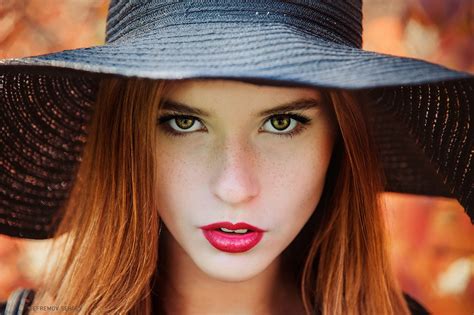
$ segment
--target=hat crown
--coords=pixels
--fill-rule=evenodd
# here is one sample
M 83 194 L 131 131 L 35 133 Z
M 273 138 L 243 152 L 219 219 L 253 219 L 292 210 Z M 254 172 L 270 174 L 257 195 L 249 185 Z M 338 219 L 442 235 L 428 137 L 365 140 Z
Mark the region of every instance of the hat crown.
M 239 0 L 187 0 L 183 1 L 171 0 L 111 0 L 108 13 L 106 32 L 106 42 L 109 43 L 142 33 L 168 26 L 190 25 L 202 23 L 229 22 L 274 23 L 285 24 L 289 26 L 296 27 L 301 31 L 320 37 L 329 41 L 358 48 L 362 48 L 362 0 L 356 0 L 285 0 L 261 0 L 257 1 Z

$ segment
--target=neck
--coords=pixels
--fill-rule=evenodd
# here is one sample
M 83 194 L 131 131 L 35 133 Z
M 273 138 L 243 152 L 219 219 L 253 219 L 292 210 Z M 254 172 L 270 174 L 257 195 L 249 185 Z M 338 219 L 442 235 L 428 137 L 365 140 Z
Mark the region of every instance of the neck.
M 159 267 L 158 292 L 158 299 L 162 309 L 168 314 L 186 315 L 191 314 L 264 314 L 270 315 L 295 313 L 295 305 L 299 300 L 296 289 L 283 275 L 280 256 L 274 260 L 263 272 L 248 280 L 237 282 L 228 282 L 212 278 L 199 269 L 168 231 L 163 231 L 160 242 L 161 250 Z

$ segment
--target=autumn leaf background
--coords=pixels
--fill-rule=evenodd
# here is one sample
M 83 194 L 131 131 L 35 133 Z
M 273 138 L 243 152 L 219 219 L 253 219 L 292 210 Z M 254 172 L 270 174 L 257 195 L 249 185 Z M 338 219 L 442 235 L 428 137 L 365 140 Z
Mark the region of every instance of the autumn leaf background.
M 434 314 L 465 315 L 474 315 L 474 229 L 459 203 L 452 199 L 389 193 L 381 195 L 386 205 L 386 213 L 391 235 L 390 250 L 394 270 L 403 290 L 417 299 Z M 368 0 L 364 4 L 364 49 L 404 56 L 419 58 L 444 65 L 456 69 L 474 73 L 474 4 L 471 0 Z M 0 0 L 0 58 L 22 57 L 102 44 L 104 40 L 108 0 Z M 0 235 L 0 300 L 5 300 L 16 287 L 34 287 L 45 256 L 49 240 L 22 240 Z

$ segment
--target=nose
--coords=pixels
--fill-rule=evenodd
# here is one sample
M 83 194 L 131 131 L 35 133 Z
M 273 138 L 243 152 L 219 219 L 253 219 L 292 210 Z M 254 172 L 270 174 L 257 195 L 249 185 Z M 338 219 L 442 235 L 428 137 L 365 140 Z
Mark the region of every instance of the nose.
M 256 160 L 255 153 L 251 146 L 245 141 L 234 141 L 225 143 L 216 151 L 217 157 L 214 165 L 217 170 L 211 184 L 214 195 L 227 204 L 235 205 L 244 203 L 249 201 L 259 194 L 260 187 L 258 181 L 258 173 L 255 168 L 256 164 Z

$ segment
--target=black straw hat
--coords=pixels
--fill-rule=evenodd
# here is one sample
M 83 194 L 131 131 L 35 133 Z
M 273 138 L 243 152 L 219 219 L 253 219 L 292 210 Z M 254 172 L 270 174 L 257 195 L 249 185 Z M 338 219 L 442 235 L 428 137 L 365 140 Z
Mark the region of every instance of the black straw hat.
M 87 136 L 86 128 L 92 113 L 100 79 L 112 75 L 157 79 L 217 78 L 255 82 L 261 84 L 350 89 L 370 89 L 371 103 L 375 113 L 371 119 L 385 172 L 388 180 L 386 190 L 457 198 L 468 214 L 474 219 L 473 172 L 473 129 L 474 77 L 467 73 L 456 71 L 417 59 L 405 58 L 362 50 L 362 1 L 272 0 L 202 0 L 198 1 L 142 0 L 112 0 L 108 13 L 105 45 L 63 51 L 34 57 L 0 60 L 0 233 L 18 237 L 38 239 L 52 237 L 56 227 L 52 222 L 53 215 L 65 204 L 72 186 Z

